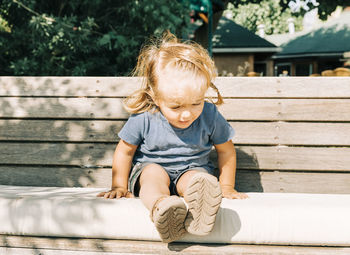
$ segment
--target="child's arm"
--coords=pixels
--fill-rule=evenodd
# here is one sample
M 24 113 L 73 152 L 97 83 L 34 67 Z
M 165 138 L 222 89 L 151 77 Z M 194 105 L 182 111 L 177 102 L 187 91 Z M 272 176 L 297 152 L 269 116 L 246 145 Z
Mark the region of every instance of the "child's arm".
M 236 152 L 232 141 L 228 141 L 218 145 L 214 145 L 217 152 L 218 158 L 218 165 L 220 173 L 219 180 L 222 191 L 223 197 L 233 199 L 243 199 L 248 197 L 246 194 L 237 192 L 234 187 L 235 187 L 236 162 Z
M 100 197 L 110 198 L 133 197 L 133 196 L 128 190 L 128 183 L 129 173 L 131 168 L 132 162 L 133 157 L 138 146 L 127 143 L 121 139 L 118 144 L 114 153 L 113 159 L 112 170 L 112 185 L 111 189 L 107 192 L 103 192 L 97 195 Z

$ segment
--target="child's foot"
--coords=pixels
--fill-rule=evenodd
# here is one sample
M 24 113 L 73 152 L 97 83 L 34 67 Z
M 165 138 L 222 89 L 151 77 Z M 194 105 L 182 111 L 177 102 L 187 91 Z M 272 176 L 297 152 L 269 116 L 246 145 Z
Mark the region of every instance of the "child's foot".
M 152 210 L 151 214 L 151 218 L 154 223 L 157 230 L 163 242 L 168 243 L 180 239 L 186 232 L 184 225 L 187 213 L 187 208 L 185 204 L 182 199 L 176 196 L 171 196 L 169 197 L 163 197 L 159 199 L 155 204 Z
M 216 215 L 221 204 L 222 196 L 221 189 L 216 177 L 209 174 L 203 173 L 197 173 L 189 182 L 188 187 L 184 195 L 184 199 L 188 205 L 188 213 L 187 217 L 185 221 L 185 227 L 188 232 L 195 235 L 206 235 L 210 233 L 214 226 Z

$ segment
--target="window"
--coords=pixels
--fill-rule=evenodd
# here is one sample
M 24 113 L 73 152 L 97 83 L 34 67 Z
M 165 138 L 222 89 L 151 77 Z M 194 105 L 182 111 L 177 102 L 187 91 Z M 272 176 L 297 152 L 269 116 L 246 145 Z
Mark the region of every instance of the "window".
M 275 76 L 290 76 L 291 74 L 291 63 L 280 63 L 275 65 Z
M 312 74 L 313 72 L 312 63 L 296 63 L 295 66 L 295 76 L 308 76 Z
M 266 76 L 267 74 L 267 70 L 266 63 L 264 62 L 255 62 L 254 65 L 254 72 L 261 74 L 262 76 Z

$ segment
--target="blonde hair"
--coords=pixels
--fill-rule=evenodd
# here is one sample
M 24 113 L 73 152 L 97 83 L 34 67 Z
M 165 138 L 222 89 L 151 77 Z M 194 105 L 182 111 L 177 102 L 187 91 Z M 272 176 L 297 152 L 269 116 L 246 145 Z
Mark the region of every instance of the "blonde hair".
M 165 32 L 162 37 L 154 40 L 142 48 L 135 68 L 132 76 L 138 76 L 142 77 L 142 81 L 141 88 L 130 95 L 124 102 L 124 106 L 127 111 L 134 114 L 149 111 L 156 111 L 158 110 L 154 100 L 158 94 L 157 87 L 159 72 L 169 65 L 180 70 L 192 71 L 195 76 L 204 76 L 206 81 L 206 89 L 211 88 L 215 90 L 217 94 L 217 100 L 214 104 L 219 105 L 223 103 L 222 97 L 219 91 L 212 81 L 216 76 L 216 71 L 214 63 L 204 48 L 198 44 L 193 42 L 180 42 L 174 35 L 169 32 Z

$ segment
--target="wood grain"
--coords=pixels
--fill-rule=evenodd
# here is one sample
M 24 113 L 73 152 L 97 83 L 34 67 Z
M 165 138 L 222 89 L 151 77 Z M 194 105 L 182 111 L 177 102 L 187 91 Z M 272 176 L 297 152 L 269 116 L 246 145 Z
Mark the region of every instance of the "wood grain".
M 173 243 L 168 244 L 159 242 L 124 240 L 91 239 L 52 237 L 40 237 L 0 235 L 0 247 L 9 254 L 23 255 L 32 254 L 55 255 L 70 254 L 74 255 L 83 253 L 88 255 L 103 254 L 187 254 L 231 254 L 250 255 L 254 254 L 261 255 L 294 255 L 298 254 L 309 255 L 348 255 L 350 252 L 350 247 L 331 247 L 291 246 L 259 245 L 230 244 L 226 245 L 218 244 Z M 6 247 L 15 247 L 10 249 L 5 250 Z
M 236 131 L 234 141 L 237 150 L 238 166 L 236 177 L 236 189 L 245 192 L 333 193 L 338 194 L 350 194 L 350 77 L 292 77 L 287 78 L 273 77 L 236 77 L 230 78 L 219 77 L 214 81 L 225 99 L 225 104 L 218 108 Z M 79 187 L 110 187 L 112 156 L 118 139 L 117 134 L 129 116 L 122 107 L 122 100 L 141 86 L 140 78 L 120 77 L 0 77 L 0 185 Z M 39 237 L 0 235 L 0 253 L 13 254 L 44 254 L 48 255 L 69 254 L 116 254 L 120 253 L 151 254 L 157 253 L 168 254 L 180 253 L 199 254 L 316 254 L 350 254 L 350 247 L 321 247 L 287 246 L 192 244 L 181 243 L 167 244 L 156 242 L 117 240 Z M 215 97 L 216 93 L 210 89 L 206 96 Z
M 226 99 L 225 104 L 219 107 L 220 112 L 229 120 L 279 121 L 332 121 L 345 122 L 350 120 L 350 99 L 284 99 Z M 123 99 L 119 98 L 44 98 L 0 97 L 0 118 L 37 118 L 90 119 L 127 119 L 129 115 L 122 107 L 122 103 Z
M 350 98 L 350 79 L 346 77 L 287 77 L 218 77 L 214 82 L 221 92 L 223 96 L 227 98 L 231 97 L 258 98 L 292 98 L 296 97 L 301 98 Z M 140 87 L 141 83 L 141 79 L 134 77 L 0 77 L 0 96 L 45 96 L 68 97 L 86 96 L 95 97 L 125 97 Z M 209 90 L 208 96 L 217 96 L 214 91 Z
M 60 179 L 54 174 L 55 178 L 45 180 L 51 185 L 80 185 L 84 186 L 97 185 L 101 171 L 90 171 L 91 168 L 110 167 L 115 146 L 118 141 L 117 134 L 129 116 L 122 108 L 122 99 L 141 85 L 139 78 L 121 77 L 0 77 L 0 167 L 20 167 L 33 181 L 40 172 L 32 169 L 73 169 L 77 171 L 61 171 L 67 178 Z M 287 78 L 270 77 L 266 78 L 222 78 L 217 78 L 215 82 L 225 98 L 225 104 L 219 108 L 237 133 L 233 140 L 236 145 L 238 157 L 238 170 L 250 172 L 250 177 L 254 179 L 252 173 L 266 173 L 265 178 L 274 171 L 281 173 L 306 173 L 316 176 L 325 173 L 339 177 L 339 173 L 347 174 L 350 170 L 350 79 L 345 77 L 329 78 L 307 78 L 303 77 Z M 272 182 L 263 182 L 264 190 L 279 190 L 276 179 Z M 14 179 L 8 170 L 4 172 L 3 182 Z M 323 190 L 324 182 L 320 180 L 321 185 L 313 185 L 313 191 Z M 298 178 L 303 175 L 289 175 L 289 178 Z M 250 187 L 249 178 L 243 187 Z M 254 187 L 257 182 L 251 181 Z M 211 91 L 208 95 L 215 96 Z
M 235 130 L 235 136 L 233 140 L 235 144 L 246 145 L 252 144 L 267 145 L 308 145 L 331 146 L 350 146 L 350 123 L 318 123 L 310 122 L 306 123 L 300 122 L 285 122 L 281 121 L 273 122 L 241 122 L 233 121 L 229 123 Z M 34 120 L 30 119 L 26 120 L 16 120 L 11 119 L 7 120 L 0 120 L 0 141 L 50 141 L 55 142 L 59 141 L 66 142 L 116 142 L 118 139 L 117 134 L 125 123 L 125 120 Z
M 306 171 L 350 171 L 350 147 L 345 147 L 326 148 L 320 147 L 297 147 L 275 146 L 237 146 L 238 168 L 245 169 L 285 170 Z M 0 143 L 0 164 L 52 165 L 73 166 L 111 166 L 113 153 L 115 148 L 115 144 L 95 143 L 14 143 Z
M 235 136 L 233 139 L 234 143 L 239 144 L 279 145 L 304 145 L 308 146 L 312 145 L 325 146 L 350 146 L 350 123 L 326 123 L 304 122 L 285 122 L 281 121 L 273 122 L 253 122 L 231 122 L 231 126 L 235 129 Z
M 307 193 L 340 194 L 350 194 L 350 172 L 335 173 L 323 172 L 304 172 L 249 170 L 238 169 L 236 176 L 236 189 L 242 192 L 264 192 Z M 99 168 L 59 167 L 37 166 L 0 166 L 0 185 L 31 186 L 40 186 L 49 187 L 53 186 L 60 187 L 103 187 L 109 190 L 111 183 L 111 168 Z
M 66 142 L 116 142 L 118 139 L 117 134 L 125 123 L 125 121 L 114 120 L 110 121 L 98 120 L 30 120 L 32 119 L 24 120 L 0 120 L 0 140 L 5 141 L 42 141 L 59 142 L 57 141 Z

